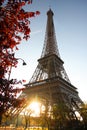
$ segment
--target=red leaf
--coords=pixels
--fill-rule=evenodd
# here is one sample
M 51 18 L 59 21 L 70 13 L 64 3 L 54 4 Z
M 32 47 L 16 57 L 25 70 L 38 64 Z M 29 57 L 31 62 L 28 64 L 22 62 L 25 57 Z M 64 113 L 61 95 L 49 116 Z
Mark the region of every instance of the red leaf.
M 36 11 L 36 15 L 39 15 L 41 13 L 38 11 Z
M 34 17 L 35 16 L 35 12 L 29 12 L 28 15 L 30 17 Z
M 22 82 L 26 82 L 26 80 L 22 80 Z
M 17 46 L 16 45 L 16 50 L 19 50 Z

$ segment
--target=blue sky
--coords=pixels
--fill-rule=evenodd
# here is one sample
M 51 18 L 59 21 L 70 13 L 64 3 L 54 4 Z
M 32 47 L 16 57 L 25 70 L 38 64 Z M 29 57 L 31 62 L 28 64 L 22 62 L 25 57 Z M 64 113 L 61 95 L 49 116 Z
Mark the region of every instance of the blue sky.
M 17 69 L 13 69 L 11 76 L 14 78 L 23 79 L 27 80 L 28 83 L 33 74 L 36 68 L 38 63 L 37 61 L 40 57 L 42 52 L 44 42 L 46 27 L 47 20 L 47 16 L 46 14 L 50 7 L 54 13 L 54 18 L 53 16 L 54 21 L 56 37 L 59 51 L 61 57 L 64 62 L 64 67 L 67 73 L 72 84 L 78 89 L 79 95 L 83 101 L 87 101 L 87 0 L 33 0 L 33 1 L 32 5 L 28 5 L 25 9 L 29 11 L 34 11 L 39 10 L 41 14 L 38 16 L 31 19 L 30 18 L 31 24 L 30 23 L 31 30 L 31 34 L 30 38 L 27 42 L 22 40 L 22 44 L 19 45 L 19 51 L 17 51 L 16 56 L 20 57 L 26 61 L 27 65 L 28 66 L 22 66 L 20 60 Z

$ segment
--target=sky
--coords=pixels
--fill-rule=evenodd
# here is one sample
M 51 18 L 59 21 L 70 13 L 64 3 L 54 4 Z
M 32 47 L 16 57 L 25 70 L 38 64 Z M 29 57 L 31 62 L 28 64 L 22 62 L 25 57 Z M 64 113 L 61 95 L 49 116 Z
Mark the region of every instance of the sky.
M 16 69 L 12 69 L 11 77 L 13 78 L 22 79 L 20 80 L 25 79 L 27 83 L 28 83 L 34 72 L 36 68 L 38 63 L 37 61 L 41 56 L 42 51 L 45 37 L 47 18 L 47 11 L 48 11 L 50 7 L 54 13 L 54 17 L 53 17 L 55 29 L 56 37 L 57 42 L 59 51 L 61 58 L 64 62 L 64 67 L 72 84 L 76 87 L 79 93 L 80 98 L 84 101 L 87 101 L 87 0 L 33 0 L 33 2 L 31 5 L 27 5 L 25 9 L 28 11 L 40 11 L 40 15 L 30 19 L 31 23 L 30 26 L 31 30 L 31 34 L 29 39 L 28 41 L 24 41 L 23 39 L 22 43 L 18 46 L 20 48 L 19 49 L 16 53 L 16 57 L 18 58 L 22 58 L 27 64 L 26 66 L 22 66 L 22 61 L 20 60 L 17 68 Z

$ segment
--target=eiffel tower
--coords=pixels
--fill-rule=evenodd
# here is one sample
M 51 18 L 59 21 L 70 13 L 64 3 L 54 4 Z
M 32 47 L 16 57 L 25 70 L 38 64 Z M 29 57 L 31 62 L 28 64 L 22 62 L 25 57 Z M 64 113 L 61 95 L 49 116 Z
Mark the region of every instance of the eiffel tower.
M 64 63 L 64 62 L 61 58 L 59 52 L 56 39 L 54 23 L 53 18 L 54 13 L 53 12 L 50 8 L 47 13 L 47 23 L 45 37 L 44 44 L 42 52 L 41 57 L 42 58 L 38 59 L 38 64 L 33 75 L 30 80 L 28 84 L 24 85 L 26 86 L 24 93 L 25 94 L 27 99 L 30 101 L 36 97 L 38 98 L 38 97 L 43 101 L 47 101 L 49 106 L 50 105 L 53 106 L 54 104 L 58 104 L 63 103 L 71 109 L 77 110 L 80 104 L 82 104 L 82 102 L 78 94 L 77 88 L 76 87 L 72 85 L 66 72 L 63 65 Z

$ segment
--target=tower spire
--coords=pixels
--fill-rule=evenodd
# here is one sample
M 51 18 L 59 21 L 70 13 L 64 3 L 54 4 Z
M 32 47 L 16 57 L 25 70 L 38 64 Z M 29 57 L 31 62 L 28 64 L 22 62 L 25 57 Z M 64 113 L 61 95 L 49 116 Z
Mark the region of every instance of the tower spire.
M 58 56 L 59 58 L 60 56 L 58 50 L 56 39 L 55 30 L 53 19 L 53 14 L 54 16 L 53 10 L 52 12 L 51 7 L 47 13 L 47 23 L 45 36 L 44 45 L 41 56 L 42 57 L 52 54 L 54 54 Z

